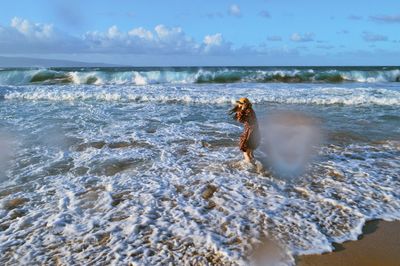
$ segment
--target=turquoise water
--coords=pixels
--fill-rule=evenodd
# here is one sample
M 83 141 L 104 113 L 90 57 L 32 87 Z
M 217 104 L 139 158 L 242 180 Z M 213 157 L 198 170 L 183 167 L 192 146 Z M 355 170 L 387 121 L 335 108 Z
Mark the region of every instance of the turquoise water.
M 400 82 L 400 67 L 178 67 L 164 68 L 148 67 L 144 68 L 138 67 L 128 67 L 120 68 L 53 68 L 43 69 L 39 68 L 13 69 L 0 69 L 0 84 L 7 85 L 36 84 L 126 84 L 144 85 L 147 84 L 166 84 L 223 83 L 250 82 L 265 83 L 321 83 L 364 82 L 372 83 L 381 82 Z

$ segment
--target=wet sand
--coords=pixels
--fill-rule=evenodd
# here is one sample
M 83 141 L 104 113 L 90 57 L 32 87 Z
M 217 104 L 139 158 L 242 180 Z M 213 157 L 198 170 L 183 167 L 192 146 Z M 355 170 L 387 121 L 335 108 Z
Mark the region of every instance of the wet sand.
M 355 266 L 361 265 L 366 266 L 400 266 L 400 221 L 393 222 L 389 222 L 378 220 L 367 222 L 363 229 L 363 235 L 360 236 L 358 241 L 351 241 L 340 244 L 335 244 L 335 252 L 318 255 L 312 255 L 300 256 L 296 258 L 296 264 L 299 266 L 334 266 L 338 265 Z

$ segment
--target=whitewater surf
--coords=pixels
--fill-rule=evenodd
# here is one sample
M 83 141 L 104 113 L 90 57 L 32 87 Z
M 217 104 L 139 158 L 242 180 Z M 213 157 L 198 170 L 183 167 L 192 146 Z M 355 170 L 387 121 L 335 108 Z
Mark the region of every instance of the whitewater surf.
M 333 251 L 332 243 L 357 239 L 365 222 L 373 219 L 400 220 L 400 98 L 399 67 L 345 68 L 336 67 L 238 68 L 205 68 L 151 68 L 1 69 L 0 74 L 0 239 L 1 264 L 137 264 L 141 265 L 213 263 L 247 265 L 255 246 L 267 239 L 273 241 L 282 252 L 280 262 L 285 265 L 293 264 L 295 255 Z M 240 164 L 242 157 L 236 142 L 243 128 L 226 114 L 236 99 L 244 96 L 250 98 L 260 121 L 274 113 L 288 111 L 307 114 L 318 119 L 324 136 L 316 159 L 309 164 L 303 175 L 290 182 L 271 173 L 248 169 Z M 265 161 L 268 155 L 259 150 L 254 154 L 259 161 Z

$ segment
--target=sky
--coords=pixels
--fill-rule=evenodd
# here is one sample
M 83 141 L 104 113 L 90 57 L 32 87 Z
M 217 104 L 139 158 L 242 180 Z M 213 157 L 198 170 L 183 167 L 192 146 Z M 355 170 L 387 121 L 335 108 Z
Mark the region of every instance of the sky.
M 193 0 L 189 1 L 177 0 L 64 0 L 2 0 L 0 11 L 0 55 L 94 62 L 139 66 L 152 66 L 277 65 L 400 65 L 400 0 L 339 0 L 333 1 L 311 0 L 249 0 L 245 1 L 209 0 Z

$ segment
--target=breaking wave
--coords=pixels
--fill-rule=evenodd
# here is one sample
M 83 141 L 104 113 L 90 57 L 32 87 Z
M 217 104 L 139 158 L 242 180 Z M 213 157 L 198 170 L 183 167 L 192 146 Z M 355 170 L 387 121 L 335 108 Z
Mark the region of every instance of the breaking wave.
M 311 68 L 299 67 L 282 67 L 278 68 L 268 67 L 206 67 L 202 68 L 186 67 L 180 68 L 60 68 L 38 69 L 0 69 L 0 85 L 52 84 L 93 84 L 97 85 L 108 84 L 130 84 L 135 85 L 158 84 L 182 84 L 205 83 L 230 83 L 243 82 L 266 83 L 329 83 L 352 82 L 367 83 L 390 82 L 400 82 L 400 68 L 396 67 L 318 67 Z
M 175 86 L 156 85 L 134 86 L 123 85 L 113 86 L 74 85 L 52 86 L 8 86 L 0 90 L 0 98 L 7 100 L 50 101 L 99 101 L 171 103 L 196 104 L 229 104 L 234 103 L 236 99 L 246 95 L 256 104 L 274 103 L 293 104 L 338 105 L 372 105 L 395 106 L 400 105 L 400 91 L 394 89 L 377 87 L 353 87 L 327 85 L 323 86 L 315 84 L 293 84 L 289 86 L 283 84 L 269 85 L 260 84 L 250 89 L 242 84 L 232 84 L 228 86 L 220 84 L 211 85 L 197 85 Z

